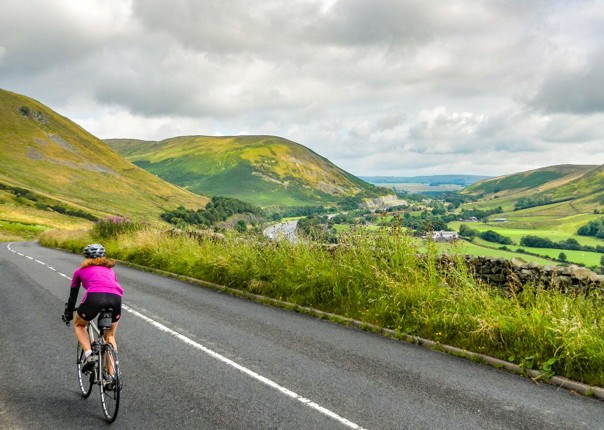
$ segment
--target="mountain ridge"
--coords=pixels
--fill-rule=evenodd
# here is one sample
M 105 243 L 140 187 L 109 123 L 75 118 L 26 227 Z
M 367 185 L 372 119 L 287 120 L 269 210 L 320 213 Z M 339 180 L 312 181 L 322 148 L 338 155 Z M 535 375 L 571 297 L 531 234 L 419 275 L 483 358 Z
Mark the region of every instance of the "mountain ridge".
M 106 143 L 133 163 L 166 180 L 190 190 L 208 195 L 222 195 L 236 198 L 263 206 L 277 205 L 292 206 L 327 204 L 362 193 L 387 194 L 386 190 L 382 191 L 338 167 L 325 158 L 303 145 L 281 137 L 268 135 L 220 136 L 179 136 L 159 141 L 145 141 L 130 139 L 105 139 Z

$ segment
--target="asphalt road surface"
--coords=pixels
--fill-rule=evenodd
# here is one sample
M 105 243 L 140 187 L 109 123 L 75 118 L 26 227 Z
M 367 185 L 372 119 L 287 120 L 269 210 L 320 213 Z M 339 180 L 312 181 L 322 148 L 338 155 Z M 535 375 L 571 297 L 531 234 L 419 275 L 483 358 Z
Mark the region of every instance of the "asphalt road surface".
M 292 221 L 280 222 L 280 223 L 273 225 L 269 227 L 264 231 L 264 235 L 271 239 L 278 239 L 283 238 L 295 243 L 297 240 L 297 235 L 296 230 L 298 221 L 296 219 Z
M 112 429 L 437 429 L 600 429 L 604 427 L 604 402 L 449 355 L 289 311 L 273 308 L 193 285 L 118 265 L 115 270 L 125 291 L 123 313 L 117 336 L 124 381 L 119 415 Z M 78 392 L 75 369 L 75 341 L 72 329 L 59 320 L 69 291 L 69 278 L 81 260 L 79 256 L 26 243 L 0 243 L 0 429 L 83 429 L 105 427 L 98 392 L 84 400 Z

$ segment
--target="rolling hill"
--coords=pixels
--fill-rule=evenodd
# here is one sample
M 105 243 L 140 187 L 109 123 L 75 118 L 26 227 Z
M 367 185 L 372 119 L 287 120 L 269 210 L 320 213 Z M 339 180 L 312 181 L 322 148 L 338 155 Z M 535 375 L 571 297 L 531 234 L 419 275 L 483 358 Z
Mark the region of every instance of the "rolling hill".
M 96 217 L 118 215 L 155 222 L 163 211 L 183 205 L 193 208 L 203 207 L 209 199 L 185 190 L 166 182 L 129 162 L 101 141 L 76 124 L 35 100 L 15 93 L 0 89 L 0 216 L 0 221 L 7 221 L 54 226 L 78 225 Z
M 184 136 L 158 141 L 145 141 L 125 139 L 110 139 L 104 141 L 130 161 L 167 181 L 183 187 L 193 192 L 211 196 L 220 195 L 237 198 L 257 205 L 266 206 L 276 205 L 289 206 L 328 204 L 349 196 L 354 196 L 360 193 L 379 195 L 388 193 L 346 172 L 304 146 L 280 137 L 270 136 L 240 136 L 230 137 Z
M 481 181 L 463 190 L 462 193 L 476 197 L 476 202 L 464 205 L 466 207 L 473 207 L 485 210 L 501 207 L 504 213 L 497 216 L 508 218 L 510 227 L 531 229 L 556 228 L 571 233 L 576 231 L 578 227 L 604 212 L 604 165 L 557 165 Z
M 604 205 L 604 165 L 557 165 L 480 181 L 464 189 L 461 193 L 477 197 L 484 201 L 490 201 L 492 206 L 501 206 L 507 210 L 514 208 L 521 199 L 540 203 L 532 206 L 544 206 L 562 203 L 572 204 L 584 211 L 590 212 Z

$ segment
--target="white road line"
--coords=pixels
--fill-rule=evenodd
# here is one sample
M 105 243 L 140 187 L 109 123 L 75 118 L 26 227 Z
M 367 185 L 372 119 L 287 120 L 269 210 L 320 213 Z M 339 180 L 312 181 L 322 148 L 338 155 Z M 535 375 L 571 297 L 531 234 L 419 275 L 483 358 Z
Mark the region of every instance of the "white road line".
M 138 312 L 126 305 L 122 305 L 122 308 L 145 321 L 160 330 L 177 338 L 187 344 L 230 366 L 274 389 L 286 395 L 295 399 L 308 406 L 353 429 L 364 430 L 362 427 L 350 421 L 306 398 L 247 368 L 202 345 L 187 337 L 148 317 Z
M 158 322 L 146 316 L 126 305 L 122 303 L 122 309 L 140 318 L 146 322 L 160 330 L 177 338 L 183 342 L 201 351 L 223 363 L 228 365 L 256 380 L 274 389 L 331 418 L 352 429 L 359 430 L 367 430 L 357 424 L 314 402 L 247 368 L 208 348 L 181 334 Z M 73 278 L 57 271 L 49 266 L 47 266 L 60 275 L 70 280 Z M 12 252 L 17 252 L 10 248 L 11 242 L 6 247 Z M 22 254 L 16 253 L 32 260 L 33 258 Z M 45 263 L 35 260 L 37 262 L 45 265 Z

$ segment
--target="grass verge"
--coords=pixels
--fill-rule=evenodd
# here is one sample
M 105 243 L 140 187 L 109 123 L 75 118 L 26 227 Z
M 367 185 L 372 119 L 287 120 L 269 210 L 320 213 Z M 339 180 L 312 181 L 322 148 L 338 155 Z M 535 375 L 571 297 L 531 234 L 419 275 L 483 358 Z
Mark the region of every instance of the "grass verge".
M 346 317 L 365 324 L 392 330 L 402 336 L 415 336 L 514 363 L 528 370 L 541 370 L 545 376 L 558 375 L 590 385 L 604 386 L 604 310 L 600 293 L 596 291 L 580 296 L 570 296 L 535 285 L 526 285 L 521 294 L 511 294 L 479 284 L 470 276 L 461 262 L 445 271 L 438 268 L 438 248 L 430 244 L 419 252 L 412 239 L 399 230 L 383 229 L 372 234 L 354 230 L 344 236 L 341 245 L 335 249 L 315 244 L 272 242 L 253 236 L 228 236 L 224 241 L 171 235 L 148 227 L 102 238 L 93 236 L 91 231 L 63 232 L 57 231 L 42 233 L 42 245 L 63 248 L 78 252 L 90 241 L 102 241 L 111 257 L 184 276 L 216 283 L 235 289 Z

